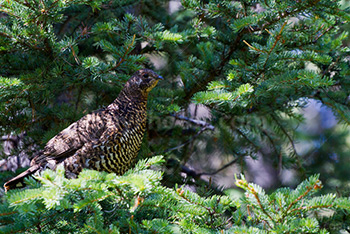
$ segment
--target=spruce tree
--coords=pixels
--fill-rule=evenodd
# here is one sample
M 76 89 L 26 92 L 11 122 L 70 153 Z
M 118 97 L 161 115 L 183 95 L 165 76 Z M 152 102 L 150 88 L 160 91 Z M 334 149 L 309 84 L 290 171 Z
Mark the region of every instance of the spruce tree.
M 24 151 L 32 156 L 31 150 L 43 147 L 48 140 L 80 117 L 112 102 L 131 73 L 143 67 L 157 68 L 165 80 L 151 94 L 148 108 L 149 116 L 148 129 L 137 165 L 123 176 L 87 170 L 74 180 L 65 180 L 62 168 L 28 179 L 26 190 L 12 191 L 2 197 L 0 212 L 0 229 L 2 233 L 22 232 L 33 233 L 217 233 L 333 233 L 349 229 L 349 201 L 344 191 L 336 191 L 333 185 L 326 183 L 326 194 L 314 194 L 322 189 L 321 181 L 331 178 L 339 180 L 341 185 L 347 185 L 349 172 L 344 168 L 347 150 L 336 146 L 347 144 L 341 130 L 325 134 L 339 158 L 341 170 L 331 173 L 322 169 L 329 158 L 322 148 L 315 168 L 305 158 L 312 154 L 299 155 L 295 143 L 303 137 L 295 128 L 305 120 L 298 109 L 305 107 L 310 99 L 318 101 L 330 108 L 342 124 L 349 125 L 349 49 L 345 44 L 348 33 L 344 29 L 349 20 L 349 9 L 342 8 L 341 1 L 324 0 L 282 1 L 265 0 L 253 1 L 182 0 L 180 9 L 173 13 L 168 12 L 169 1 L 155 0 L 130 1 L 85 0 L 81 1 L 47 0 L 43 1 L 3 0 L 0 4 L 0 135 L 26 133 Z M 206 171 L 205 163 L 211 159 L 214 152 L 231 162 L 219 170 L 234 164 L 239 166 L 241 173 L 246 172 L 246 157 L 261 157 L 272 162 L 279 173 L 284 168 L 293 168 L 303 180 L 295 189 L 279 188 L 269 193 L 256 184 L 248 183 L 244 176 L 236 177 L 236 185 L 246 192 L 241 199 L 224 195 L 227 191 L 203 180 L 201 176 L 216 174 Z M 210 112 L 211 118 L 200 120 L 193 114 L 193 106 L 204 108 Z M 184 165 L 191 160 L 196 160 L 203 164 L 204 173 L 193 170 Z M 331 138 L 326 134 L 333 134 L 339 138 Z M 148 157 L 164 153 L 163 157 Z M 2 174 L 4 181 L 9 174 Z

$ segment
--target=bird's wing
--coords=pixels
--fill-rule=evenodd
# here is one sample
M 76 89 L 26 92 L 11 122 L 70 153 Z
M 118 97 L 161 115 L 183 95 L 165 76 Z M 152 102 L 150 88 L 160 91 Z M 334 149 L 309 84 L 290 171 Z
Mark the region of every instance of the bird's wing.
M 89 142 L 98 140 L 102 134 L 105 130 L 106 124 L 103 117 L 104 113 L 103 111 L 98 111 L 87 115 L 83 117 L 79 120 L 75 122 L 59 133 L 48 142 L 45 147 L 42 153 L 37 156 L 33 160 L 32 164 L 36 164 L 49 159 L 53 159 L 59 161 L 63 160 L 71 156 L 85 144 Z
M 123 117 L 119 116 L 118 117 L 111 113 L 107 112 L 105 112 L 105 119 L 106 119 L 104 127 L 104 131 L 100 134 L 98 135 L 98 139 L 96 143 L 96 145 L 100 146 L 104 146 L 111 147 L 117 142 L 119 141 L 123 134 L 123 130 L 126 126 L 125 125 L 126 121 Z

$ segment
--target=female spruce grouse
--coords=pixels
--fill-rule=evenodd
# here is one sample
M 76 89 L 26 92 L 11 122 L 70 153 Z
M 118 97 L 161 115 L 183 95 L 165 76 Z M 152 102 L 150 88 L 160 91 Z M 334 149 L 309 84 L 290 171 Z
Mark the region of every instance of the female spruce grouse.
M 83 117 L 69 126 L 54 137 L 47 143 L 44 149 L 35 156 L 31 162 L 31 167 L 27 170 L 4 184 L 5 190 L 22 187 L 24 178 L 37 172 L 49 168 L 54 170 L 59 164 L 63 164 L 66 171 L 67 178 L 75 178 L 81 171 L 84 168 L 94 169 L 100 171 L 113 172 L 120 175 L 126 172 L 133 162 L 137 155 L 142 141 L 146 125 L 147 105 L 147 98 L 148 94 L 156 85 L 159 80 L 163 78 L 150 69 L 143 69 L 136 72 L 127 82 L 115 101 L 104 109 L 96 111 Z

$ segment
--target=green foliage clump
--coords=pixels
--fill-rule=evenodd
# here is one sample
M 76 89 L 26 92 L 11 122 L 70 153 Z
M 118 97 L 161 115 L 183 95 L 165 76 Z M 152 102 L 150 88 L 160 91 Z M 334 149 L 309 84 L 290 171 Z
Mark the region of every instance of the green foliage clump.
M 172 36 L 161 36 L 164 27 L 160 24 L 151 24 L 143 17 L 137 17 L 122 9 L 135 5 L 135 1 L 94 1 L 1 1 L 0 34 L 0 92 L 0 116 L 1 134 L 24 131 L 40 145 L 45 143 L 58 132 L 85 113 L 99 108 L 112 102 L 130 75 L 147 64 L 144 53 L 156 51 L 163 41 L 171 40 Z M 149 43 L 141 52 L 141 42 Z
M 320 220 L 324 217 L 333 216 L 329 212 L 345 212 L 350 210 L 350 199 L 337 198 L 335 194 L 331 194 L 316 196 L 315 193 L 323 186 L 317 176 L 313 176 L 298 185 L 296 189 L 281 188 L 269 195 L 259 186 L 248 182 L 243 176 L 236 180 L 236 185 L 244 190 L 245 194 L 241 199 L 215 195 L 202 197 L 185 187 L 166 188 L 161 184 L 162 174 L 159 170 L 153 170 L 149 168 L 164 162 L 163 157 L 159 156 L 139 161 L 135 167 L 122 176 L 89 170 L 84 170 L 77 179 L 68 180 L 64 176 L 64 171 L 61 166 L 55 171 L 47 170 L 35 177 L 37 181 L 29 178 L 26 182 L 30 188 L 23 190 L 14 190 L 7 193 L 0 208 L 0 233 L 12 233 L 16 232 L 31 233 L 40 232 L 61 233 L 65 232 L 76 233 L 223 233 L 327 233 L 326 229 L 321 227 Z
M 336 194 L 330 194 L 315 196 L 315 194 L 323 187 L 318 175 L 311 177 L 300 184 L 293 190 L 289 188 L 280 188 L 269 195 L 259 186 L 246 181 L 244 177 L 236 181 L 236 185 L 246 191 L 246 195 L 242 200 L 240 206 L 244 206 L 242 214 L 248 215 L 248 226 L 254 226 L 259 227 L 264 230 L 270 230 L 270 233 L 328 233 L 326 229 L 322 229 L 319 220 L 322 216 L 326 217 L 333 216 L 334 210 L 348 210 L 350 203 L 349 199 L 337 198 Z

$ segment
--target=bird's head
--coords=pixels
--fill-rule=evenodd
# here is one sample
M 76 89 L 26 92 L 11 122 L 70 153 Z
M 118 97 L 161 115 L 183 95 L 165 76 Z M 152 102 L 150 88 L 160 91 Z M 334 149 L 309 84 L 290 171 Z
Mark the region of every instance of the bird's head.
M 135 93 L 140 92 L 143 96 L 147 96 L 150 91 L 156 86 L 159 80 L 163 79 L 163 77 L 159 75 L 155 72 L 149 69 L 141 69 L 133 74 L 133 75 L 126 84 L 125 87 L 126 88 L 130 91 Z

